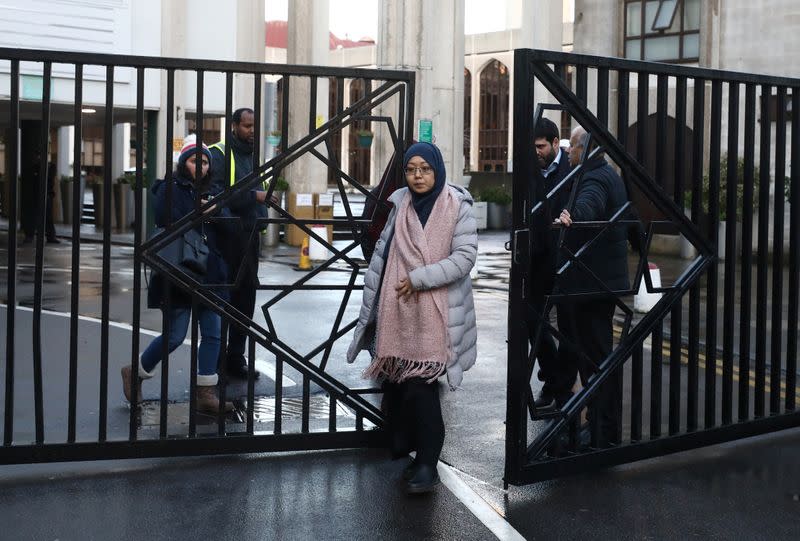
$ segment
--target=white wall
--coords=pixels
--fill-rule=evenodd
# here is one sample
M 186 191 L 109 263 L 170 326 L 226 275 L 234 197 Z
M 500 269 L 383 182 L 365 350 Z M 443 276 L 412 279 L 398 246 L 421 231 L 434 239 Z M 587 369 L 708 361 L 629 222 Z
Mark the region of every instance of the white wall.
M 719 65 L 721 69 L 795 77 L 800 76 L 800 4 L 797 0 L 771 0 L 767 3 L 748 0 L 725 0 L 719 11 L 720 55 Z

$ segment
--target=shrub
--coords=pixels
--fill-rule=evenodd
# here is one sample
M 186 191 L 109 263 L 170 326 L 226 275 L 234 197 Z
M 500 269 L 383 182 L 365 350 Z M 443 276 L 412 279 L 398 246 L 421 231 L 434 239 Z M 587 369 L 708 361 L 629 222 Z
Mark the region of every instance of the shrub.
M 720 164 L 719 197 L 719 209 L 718 216 L 720 221 L 725 221 L 727 218 L 727 198 L 728 164 L 727 153 L 721 157 Z M 744 162 L 744 158 L 739 158 L 737 165 L 736 180 L 737 184 L 736 189 L 736 197 L 737 201 L 736 218 L 737 220 L 741 219 L 744 188 L 743 180 L 745 175 Z M 701 196 L 701 204 L 702 212 L 707 215 L 709 211 L 710 180 L 710 174 L 706 173 L 703 178 Z M 753 178 L 753 208 L 757 208 L 759 201 L 759 190 L 760 172 L 758 167 L 754 167 Z M 684 200 L 686 208 L 691 208 L 692 200 L 692 191 L 690 187 L 685 192 Z
M 280 176 L 275 179 L 276 184 L 275 187 L 275 191 L 285 192 L 289 190 L 289 184 L 287 180 L 282 176 Z
M 506 190 L 504 186 L 500 185 L 501 186 L 491 186 L 484 189 L 479 193 L 480 200 L 489 203 L 495 203 L 503 205 L 510 204 L 512 200 L 511 195 Z

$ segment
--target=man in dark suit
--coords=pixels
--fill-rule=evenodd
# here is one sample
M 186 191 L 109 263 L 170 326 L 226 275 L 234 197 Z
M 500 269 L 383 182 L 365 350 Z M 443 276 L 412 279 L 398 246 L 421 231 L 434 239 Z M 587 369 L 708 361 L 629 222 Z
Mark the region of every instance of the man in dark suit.
M 560 356 L 565 365 L 564 379 L 554 384 L 562 389 L 572 386 L 578 373 L 584 384 L 613 349 L 613 317 L 615 309 L 615 295 L 629 290 L 627 255 L 628 232 L 625 225 L 612 226 L 579 257 L 586 269 L 573 262 L 557 282 L 562 293 L 592 293 L 592 298 L 565 303 L 559 307 L 559 329 L 579 351 Z M 606 161 L 603 155 L 599 154 L 583 162 L 572 212 L 564 208 L 554 222 L 568 228 L 574 222 L 607 221 L 628 201 L 627 190 L 621 178 Z M 596 414 L 599 418 L 601 447 L 620 442 L 619 423 L 622 414 L 621 369 L 600 387 L 589 413 L 590 420 Z M 569 158 L 573 168 L 581 163 L 584 153 L 591 151 L 588 147 L 589 137 L 583 128 L 578 127 L 571 133 Z M 599 234 L 596 227 L 566 231 L 564 244 L 574 254 Z M 567 262 L 562 256 L 558 264 Z
M 530 252 L 532 261 L 529 275 L 530 339 L 533 346 L 544 307 L 544 295 L 551 293 L 556 266 L 556 246 L 557 236 L 550 230 L 550 224 L 557 216 L 566 201 L 567 190 L 560 190 L 553 199 L 546 203 L 542 212 L 532 216 L 531 248 Z M 532 207 L 537 201 L 543 201 L 546 195 L 568 175 L 571 170 L 567 149 L 560 147 L 560 131 L 557 125 L 547 118 L 542 118 L 537 123 L 534 130 L 534 145 L 541 174 L 541 180 L 538 176 L 531 181 L 529 199 Z M 557 377 L 556 372 L 563 369 L 558 359 L 558 351 L 553 336 L 543 327 L 539 339 L 536 355 L 539 366 L 538 379 L 544 383 L 540 393 L 533 403 L 538 413 L 547 413 L 553 411 L 569 398 L 569 393 L 556 393 L 551 383 Z

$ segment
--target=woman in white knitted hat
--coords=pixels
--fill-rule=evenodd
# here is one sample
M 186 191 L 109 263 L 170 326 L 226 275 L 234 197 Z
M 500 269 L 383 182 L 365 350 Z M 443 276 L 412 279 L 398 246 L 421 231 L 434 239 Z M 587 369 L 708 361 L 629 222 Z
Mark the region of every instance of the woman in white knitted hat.
M 163 227 L 169 222 L 174 222 L 195 210 L 198 194 L 204 194 L 208 186 L 208 171 L 212 155 L 204 144 L 199 153 L 194 139 L 187 138 L 178 158 L 176 170 L 171 179 L 158 181 L 151 189 L 156 226 Z M 217 366 L 220 347 L 221 319 L 219 315 L 199 302 L 197 312 L 201 337 L 198 353 L 198 368 L 196 392 L 196 410 L 214 415 L 219 411 L 220 405 L 215 388 L 217 384 Z M 162 309 L 162 317 L 169 319 L 168 351 L 172 352 L 182 344 L 186 336 L 192 313 L 192 296 L 175 285 L 165 289 L 163 278 L 155 272 L 148 288 L 148 307 Z M 196 230 L 205 236 L 209 252 L 206 273 L 201 279 L 205 284 L 223 284 L 228 282 L 228 268 L 218 248 L 230 226 L 223 220 L 199 224 Z M 133 387 L 137 388 L 135 401 L 141 400 L 141 381 L 154 376 L 156 366 L 162 360 L 164 335 L 155 338 L 141 355 L 138 375 L 134 378 L 130 364 L 121 369 L 125 398 L 132 402 Z M 227 209 L 211 208 L 215 214 L 230 216 Z M 225 290 L 214 290 L 215 295 L 225 298 L 227 294 Z M 167 208 L 167 191 L 171 191 L 171 207 Z M 222 408 L 227 412 L 234 408 L 228 401 Z

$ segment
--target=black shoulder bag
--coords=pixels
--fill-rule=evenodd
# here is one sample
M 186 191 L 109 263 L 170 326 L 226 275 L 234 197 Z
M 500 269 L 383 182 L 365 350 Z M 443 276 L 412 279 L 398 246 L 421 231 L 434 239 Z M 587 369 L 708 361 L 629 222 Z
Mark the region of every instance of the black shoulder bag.
M 157 254 L 170 264 L 185 272 L 198 281 L 205 277 L 207 271 L 209 251 L 203 224 L 202 228 L 203 232 L 198 232 L 193 228 L 188 230 L 159 250 Z M 163 232 L 165 228 L 155 228 L 153 236 Z

